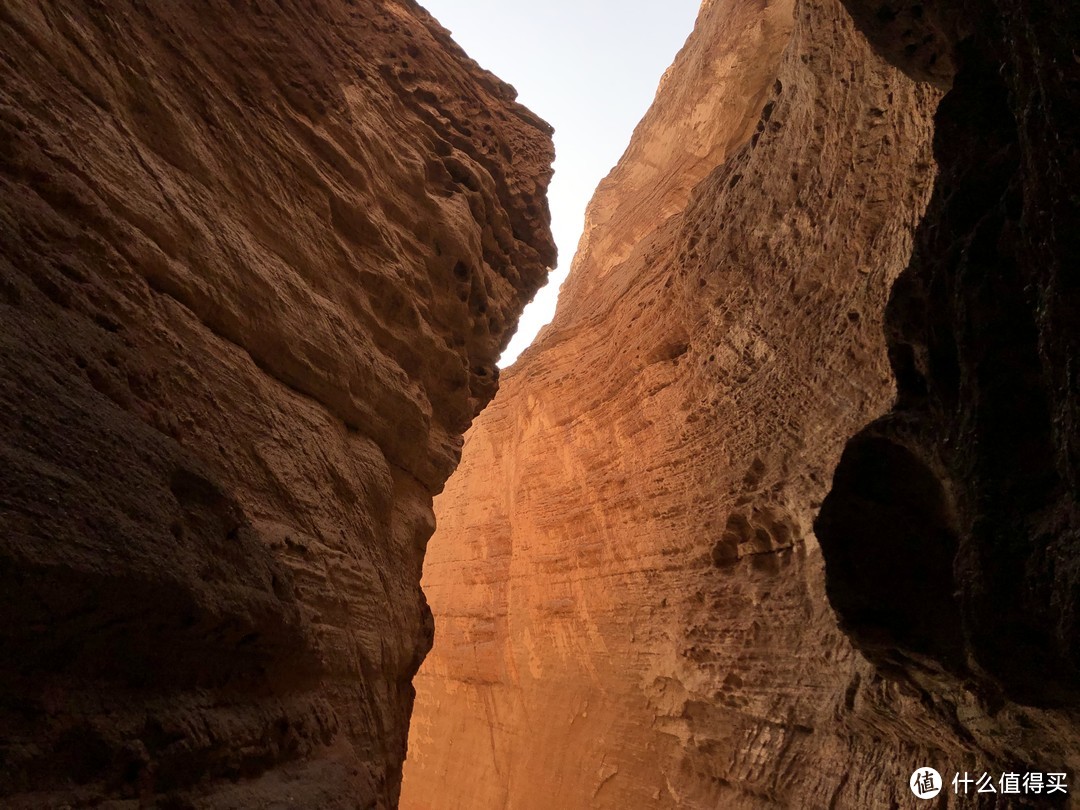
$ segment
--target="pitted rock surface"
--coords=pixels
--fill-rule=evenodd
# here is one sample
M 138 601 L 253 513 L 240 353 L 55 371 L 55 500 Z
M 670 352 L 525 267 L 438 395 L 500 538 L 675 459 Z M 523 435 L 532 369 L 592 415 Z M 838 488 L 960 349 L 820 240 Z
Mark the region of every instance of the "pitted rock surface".
M 554 258 L 545 195 L 553 154 L 549 127 L 515 102 L 512 89 L 474 64 L 431 17 L 412 2 L 323 0 L 277 3 L 16 2 L 0 8 L 0 557 L 0 799 L 5 807 L 87 806 L 112 801 L 183 807 L 392 807 L 397 799 L 416 669 L 430 644 L 430 618 L 418 586 L 423 549 L 434 526 L 430 502 L 457 461 L 463 430 L 496 389 L 495 361 Z

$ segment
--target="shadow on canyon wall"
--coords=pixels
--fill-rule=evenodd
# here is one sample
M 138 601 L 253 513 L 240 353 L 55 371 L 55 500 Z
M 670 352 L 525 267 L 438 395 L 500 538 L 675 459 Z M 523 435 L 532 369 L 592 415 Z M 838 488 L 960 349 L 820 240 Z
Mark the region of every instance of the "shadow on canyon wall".
M 1018 0 L 709 0 L 622 160 L 598 189 L 556 319 L 500 383 L 494 363 L 554 258 L 545 195 L 553 158 L 550 127 L 516 103 L 513 89 L 472 62 L 413 0 L 336 0 L 187 4 L 13 0 L 0 9 L 0 803 L 13 808 L 92 806 L 389 808 L 398 804 L 411 715 L 405 808 L 856 808 L 908 805 L 911 767 L 1079 769 L 1080 519 L 1080 337 L 1080 12 L 1074 4 Z M 441 488 L 462 460 L 442 496 L 424 580 L 439 628 L 435 651 L 420 572 Z

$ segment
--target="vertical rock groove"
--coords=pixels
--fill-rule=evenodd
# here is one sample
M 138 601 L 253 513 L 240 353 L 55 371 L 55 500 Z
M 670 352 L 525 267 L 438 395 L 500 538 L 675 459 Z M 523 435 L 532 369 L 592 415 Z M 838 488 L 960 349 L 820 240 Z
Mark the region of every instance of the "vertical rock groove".
M 7 807 L 85 806 L 111 800 L 175 807 L 390 807 L 396 805 L 415 671 L 430 643 L 430 618 L 418 586 L 423 549 L 433 527 L 431 500 L 457 461 L 462 431 L 495 391 L 495 360 L 554 258 L 545 195 L 553 154 L 549 127 L 515 102 L 512 89 L 470 61 L 424 11 L 408 0 L 168 3 L 15 1 L 0 9 L 0 600 L 0 803 Z

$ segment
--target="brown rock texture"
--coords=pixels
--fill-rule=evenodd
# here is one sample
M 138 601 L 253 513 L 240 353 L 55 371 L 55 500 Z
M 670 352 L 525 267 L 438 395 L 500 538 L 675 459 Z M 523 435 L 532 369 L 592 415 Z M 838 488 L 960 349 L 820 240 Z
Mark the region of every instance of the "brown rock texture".
M 430 16 L 409 0 L 164 3 L 14 0 L 0 6 L 0 724 L 0 803 L 5 807 L 135 806 L 188 807 L 390 807 L 396 805 L 415 672 L 430 643 L 431 621 L 418 586 L 423 548 L 433 528 L 431 500 L 457 462 L 463 430 L 496 389 L 495 359 L 554 258 L 545 197 L 553 153 L 548 126 L 515 103 L 512 89 L 472 63 Z
M 461 467 L 436 505 L 439 527 L 426 562 L 425 587 L 437 619 L 437 644 L 420 672 L 403 799 L 403 807 L 869 807 L 903 799 L 912 768 L 955 737 L 922 719 L 919 696 L 877 676 L 834 627 L 811 523 L 848 432 L 885 410 L 891 397 L 881 320 L 889 286 L 908 261 L 912 234 L 930 191 L 930 117 L 939 95 L 876 58 L 839 3 L 815 0 L 800 3 L 716 2 L 704 4 L 695 32 L 665 78 L 624 159 L 599 189 L 555 321 L 505 378 L 500 393 L 468 433 Z M 898 725 L 888 746 L 863 741 Z
M 941 35 L 943 52 L 958 70 L 935 118 L 935 154 L 941 171 L 908 268 L 895 285 L 885 321 L 898 394 L 894 408 L 849 442 L 817 524 L 827 562 L 829 596 L 848 632 L 871 659 L 920 679 L 940 693 L 942 685 L 965 680 L 1004 718 L 996 724 L 1009 733 L 987 742 L 1007 754 L 1070 764 L 1076 775 L 1080 737 L 1080 383 L 1076 363 L 1080 343 L 1080 293 L 1075 266 L 1080 250 L 1080 51 L 1080 10 L 1075 5 L 1006 0 L 988 3 L 874 4 L 847 2 L 874 45 L 907 71 L 917 75 L 924 60 L 898 45 L 913 15 Z M 1014 712 L 1036 720 L 1017 724 Z
M 812 524 L 850 433 L 886 411 L 894 396 L 883 324 L 890 287 L 905 267 L 935 176 L 932 115 L 958 61 L 948 42 L 951 15 L 897 23 L 899 42 L 870 44 L 850 14 L 835 0 L 778 2 L 706 1 L 693 34 L 668 74 L 623 159 L 597 192 L 555 320 L 507 374 L 494 401 L 467 433 L 461 466 L 435 504 L 438 526 L 425 563 L 424 586 L 436 617 L 436 644 L 420 671 L 402 798 L 403 808 L 841 808 L 916 807 L 907 782 L 914 768 L 930 764 L 941 771 L 1072 770 L 1080 763 L 1063 714 L 999 699 L 925 655 L 908 668 L 865 657 L 841 629 L 826 597 L 824 565 Z M 945 584 L 938 550 L 925 560 L 889 558 L 891 569 L 849 581 L 865 592 L 891 593 L 890 574 L 909 587 L 925 561 L 932 578 L 907 592 L 907 603 L 932 612 Z M 931 487 L 915 469 L 897 473 L 919 498 Z M 918 528 L 936 544 L 939 519 L 931 512 Z M 952 145 L 973 166 L 994 148 L 966 155 L 967 140 Z M 995 797 L 973 796 L 957 804 L 995 806 Z M 948 622 L 933 627 L 933 638 L 952 641 Z M 885 59 L 905 55 L 901 71 Z

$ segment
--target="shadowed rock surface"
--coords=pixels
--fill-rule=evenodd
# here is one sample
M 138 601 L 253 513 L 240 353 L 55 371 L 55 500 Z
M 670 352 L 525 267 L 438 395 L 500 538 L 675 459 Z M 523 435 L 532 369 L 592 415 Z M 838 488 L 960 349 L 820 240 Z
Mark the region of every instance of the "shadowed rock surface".
M 17 2 L 0 7 L 0 697 L 0 803 L 7 807 L 86 806 L 110 799 L 168 807 L 390 807 L 396 803 L 415 671 L 430 643 L 431 624 L 418 584 L 423 548 L 433 528 L 431 500 L 457 461 L 461 433 L 496 389 L 495 360 L 554 258 L 545 195 L 552 157 L 549 127 L 514 102 L 513 90 L 472 63 L 426 13 L 412 2 Z
M 1061 747 L 1074 767 L 1080 740 L 1080 382 L 1076 365 L 1080 341 L 1080 289 L 1075 265 L 1080 252 L 1080 52 L 1080 10 L 1072 4 L 1000 0 L 979 5 L 950 2 L 892 9 L 901 18 L 916 8 L 929 25 L 949 35 L 944 44 L 958 72 L 935 117 L 935 154 L 941 171 L 908 268 L 894 287 L 885 326 L 899 395 L 892 410 L 849 442 L 816 526 L 827 558 L 828 592 L 846 628 L 871 657 L 916 670 L 912 657 L 928 656 L 955 677 L 974 683 L 988 705 L 1041 707 L 1052 724 L 1026 729 L 1008 740 L 1013 751 Z M 859 0 L 848 0 L 873 44 L 909 73 L 921 70 L 914 54 L 896 46 L 901 32 Z M 912 561 L 885 579 L 876 568 L 902 558 Z

